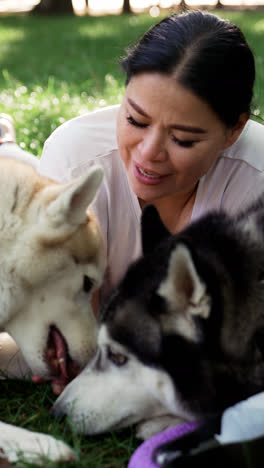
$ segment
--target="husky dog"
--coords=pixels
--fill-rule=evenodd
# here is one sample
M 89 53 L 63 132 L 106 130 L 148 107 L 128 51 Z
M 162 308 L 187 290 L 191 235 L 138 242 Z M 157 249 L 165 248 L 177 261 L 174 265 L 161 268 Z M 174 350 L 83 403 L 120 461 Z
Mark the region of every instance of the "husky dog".
M 0 253 L 1 257 L 0 270 L 0 329 L 11 335 L 21 351 L 36 381 L 43 378 L 52 380 L 54 385 L 64 385 L 82 370 L 96 350 L 96 325 L 91 306 L 91 293 L 101 282 L 104 269 L 104 251 L 101 236 L 93 215 L 87 209 L 93 199 L 102 180 L 102 169 L 96 166 L 77 180 L 67 184 L 60 184 L 39 175 L 30 165 L 7 158 L 0 158 Z M 22 451 L 24 459 L 35 459 L 39 457 L 46 456 L 52 460 L 71 460 L 74 455 L 69 447 L 47 435 L 35 433 L 0 422 L 0 450 L 11 461 L 16 461 Z
M 224 213 L 212 213 L 192 224 L 177 235 L 171 235 L 161 221 L 155 208 L 151 205 L 144 210 L 142 222 L 142 244 L 143 256 L 128 268 L 126 275 L 113 292 L 101 312 L 97 353 L 82 373 L 68 385 L 56 402 L 52 412 L 57 416 L 68 414 L 79 430 L 90 435 L 127 426 L 133 423 L 139 423 L 138 436 L 144 438 L 184 420 L 197 420 L 216 414 L 225 408 L 264 389 L 264 206 L 261 200 L 235 219 Z

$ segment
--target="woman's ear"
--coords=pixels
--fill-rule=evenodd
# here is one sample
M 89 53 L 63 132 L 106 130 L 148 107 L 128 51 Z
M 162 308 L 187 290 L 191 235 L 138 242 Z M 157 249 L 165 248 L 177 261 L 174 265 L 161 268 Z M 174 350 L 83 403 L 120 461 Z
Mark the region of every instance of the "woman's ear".
M 244 128 L 250 116 L 250 112 L 246 112 L 240 114 L 238 121 L 235 125 L 235 126 L 230 129 L 228 129 L 228 134 L 226 143 L 223 149 L 225 149 L 233 145 L 240 135 Z

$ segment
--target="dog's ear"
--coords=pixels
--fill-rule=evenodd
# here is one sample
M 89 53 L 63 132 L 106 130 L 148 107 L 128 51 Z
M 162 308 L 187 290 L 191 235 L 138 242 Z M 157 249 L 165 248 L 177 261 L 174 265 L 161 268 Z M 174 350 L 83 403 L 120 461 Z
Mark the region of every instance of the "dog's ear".
M 86 210 L 94 198 L 102 180 L 103 174 L 102 168 L 98 166 L 94 166 L 87 172 L 77 179 L 67 184 L 56 185 L 48 187 L 45 190 L 51 194 L 46 193 L 47 199 L 49 196 L 52 200 L 47 207 L 46 213 L 50 222 L 53 227 L 57 228 L 64 224 L 76 226 L 86 222 L 87 218 Z
M 166 301 L 168 308 L 168 313 L 169 319 L 165 317 L 163 322 L 164 328 L 171 327 L 173 330 L 181 333 L 189 338 L 196 339 L 196 332 L 193 324 L 192 317 L 198 316 L 206 320 L 210 313 L 210 298 L 207 293 L 206 288 L 196 269 L 189 249 L 183 244 L 178 244 L 172 252 L 170 258 L 167 275 L 165 279 L 160 286 L 158 292 Z
M 141 235 L 142 249 L 143 255 L 145 255 L 152 252 L 159 242 L 165 238 L 171 235 L 163 223 L 161 219 L 157 210 L 154 205 L 147 205 L 144 209 L 142 214 L 141 223 Z

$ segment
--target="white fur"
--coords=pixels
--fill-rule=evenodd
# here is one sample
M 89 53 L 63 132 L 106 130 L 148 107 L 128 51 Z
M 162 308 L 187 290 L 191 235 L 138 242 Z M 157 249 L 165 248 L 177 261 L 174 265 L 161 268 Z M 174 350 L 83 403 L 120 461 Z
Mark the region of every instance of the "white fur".
M 151 429 L 151 423 L 153 419 L 153 432 L 157 432 L 160 427 L 164 428 L 164 416 L 169 425 L 177 419 L 191 419 L 191 415 L 184 408 L 175 392 L 172 380 L 166 372 L 143 364 L 131 353 L 121 345 L 110 339 L 106 326 L 102 324 L 98 337 L 98 351 L 95 357 L 81 374 L 69 384 L 56 402 L 54 408 L 54 413 L 62 414 L 67 413 L 77 430 L 89 434 L 101 433 L 109 430 L 121 428 L 140 421 L 148 420 L 149 424 L 145 431 L 139 429 L 139 435 L 144 436 L 144 432 L 149 436 Z M 108 349 L 115 353 L 119 353 L 127 358 L 127 363 L 120 367 L 113 364 L 109 358 Z M 170 415 L 169 422 L 166 418 Z
M 91 306 L 91 292 L 86 295 L 83 291 L 83 279 L 86 274 L 93 282 L 93 289 L 100 285 L 104 269 L 104 251 L 100 234 L 92 215 L 87 210 L 102 180 L 102 169 L 98 167 L 93 168 L 77 180 L 67 184 L 59 184 L 38 175 L 33 168 L 23 163 L 0 157 L 0 329 L 9 333 L 21 350 L 32 373 L 44 377 L 50 377 L 50 371 L 44 356 L 51 325 L 55 325 L 66 339 L 70 356 L 82 369 L 94 353 L 96 344 L 96 325 Z M 30 452 L 37 458 L 44 455 L 53 460 L 70 460 L 73 456 L 72 451 L 64 444 L 46 435 L 39 435 L 8 425 L 0 424 L 0 447 L 9 460 L 14 461 L 16 457 L 16 448 L 23 453 L 26 459 L 30 459 Z M 74 235 L 81 236 L 73 243 Z M 87 248 L 92 244 L 91 253 Z
M 2 456 L 12 462 L 16 462 L 22 459 L 28 462 L 37 463 L 45 466 L 45 459 L 48 459 L 52 461 L 72 461 L 76 458 L 74 452 L 64 443 L 46 434 L 28 431 L 28 430 L 0 422 L 0 447 L 5 451 L 0 457 Z
M 54 405 L 54 414 L 68 414 L 78 431 L 88 434 L 93 434 L 128 426 L 134 423 L 140 423 L 138 428 L 137 435 L 145 439 L 157 432 L 180 422 L 193 419 L 193 415 L 184 406 L 168 373 L 160 369 L 143 364 L 136 356 L 123 346 L 111 339 L 107 329 L 107 325 L 103 324 L 100 328 L 98 336 L 98 351 L 95 357 L 80 375 L 69 384 Z M 158 293 L 167 301 L 169 313 L 161 317 L 161 324 L 163 332 L 177 330 L 185 336 L 194 340 L 199 340 L 199 335 L 192 317 L 198 315 L 207 319 L 210 308 L 210 299 L 206 293 L 206 289 L 197 272 L 189 251 L 184 245 L 178 245 L 171 255 L 167 276 L 159 287 Z M 112 353 L 124 355 L 128 362 L 121 366 L 117 366 L 111 360 Z
M 169 316 L 167 313 L 162 322 L 163 331 L 171 331 L 175 330 L 187 338 L 195 341 L 199 339 L 195 324 L 192 319 L 193 316 L 200 316 L 205 319 L 208 318 L 210 311 L 210 298 L 207 293 L 205 284 L 201 280 L 196 270 L 189 250 L 184 245 L 179 244 L 171 254 L 167 276 L 160 286 L 158 292 L 166 301 L 168 305 L 168 309 L 171 313 Z

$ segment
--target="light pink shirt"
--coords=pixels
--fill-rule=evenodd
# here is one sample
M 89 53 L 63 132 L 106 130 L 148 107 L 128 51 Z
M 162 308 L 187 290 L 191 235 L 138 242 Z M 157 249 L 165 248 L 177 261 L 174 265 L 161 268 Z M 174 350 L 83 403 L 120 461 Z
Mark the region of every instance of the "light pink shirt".
M 126 171 L 118 151 L 116 136 L 116 120 L 119 104 L 77 117 L 65 123 L 54 131 L 45 144 L 39 167 L 40 173 L 59 181 L 68 181 L 80 175 L 90 166 L 94 164 L 101 164 L 104 170 L 104 179 L 93 207 L 99 221 L 107 250 L 108 268 L 103 290 L 105 294 L 123 276 L 129 263 L 138 257 L 141 251 L 140 242 L 140 222 L 141 210 L 136 196 L 131 189 L 127 177 Z M 234 145 L 222 153 L 208 172 L 200 180 L 191 219 L 196 219 L 205 213 L 213 209 L 224 209 L 233 214 L 246 205 L 264 190 L 264 126 L 250 120 L 241 135 Z

